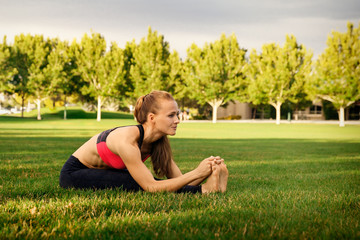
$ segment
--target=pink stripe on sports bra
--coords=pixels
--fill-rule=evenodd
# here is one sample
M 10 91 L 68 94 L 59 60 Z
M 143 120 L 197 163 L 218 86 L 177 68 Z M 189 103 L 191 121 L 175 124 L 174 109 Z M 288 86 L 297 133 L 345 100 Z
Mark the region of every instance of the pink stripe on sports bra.
M 102 159 L 105 164 L 106 164 L 110 167 L 117 169 L 126 169 L 126 167 L 121 157 L 115 154 L 107 147 L 106 142 L 101 142 L 97 144 L 97 150 L 101 159 Z M 148 155 L 141 161 L 145 162 L 150 156 L 151 155 Z
M 126 169 L 126 167 L 123 161 L 120 156 L 114 153 L 107 147 L 106 142 L 107 135 L 112 131 L 116 129 L 117 128 L 115 128 L 103 132 L 99 135 L 97 143 L 97 151 L 101 159 L 102 159 L 105 164 L 112 168 L 119 169 Z M 140 125 L 136 125 L 139 129 L 140 133 L 139 145 L 139 149 L 141 149 L 141 147 L 144 135 L 144 131 L 142 126 Z M 151 155 L 149 154 L 141 161 L 145 162 Z

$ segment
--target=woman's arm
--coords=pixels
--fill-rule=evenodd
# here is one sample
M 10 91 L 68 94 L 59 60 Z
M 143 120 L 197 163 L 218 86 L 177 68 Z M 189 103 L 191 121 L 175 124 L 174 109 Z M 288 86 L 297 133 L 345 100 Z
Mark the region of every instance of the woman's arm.
M 165 177 L 170 178 L 175 178 L 181 176 L 182 174 L 180 169 L 176 164 L 174 160 L 172 160 L 171 163 L 171 172 Z M 203 182 L 209 176 L 206 176 L 202 178 L 199 178 L 187 184 L 193 186 L 197 186 Z M 215 157 L 212 156 L 208 158 L 213 158 L 213 161 L 218 164 L 220 163 L 221 159 L 219 156 Z
M 141 154 L 138 147 L 136 142 L 132 143 L 134 144 L 129 143 L 123 138 L 116 146 L 116 151 L 124 162 L 129 172 L 134 179 L 145 191 L 152 192 L 170 191 L 173 192 L 194 181 L 205 178 L 211 174 L 211 169 L 212 161 L 210 158 L 202 161 L 196 169 L 183 175 L 178 175 L 177 177 L 165 180 L 156 181 L 153 176 L 149 170 L 141 160 Z
M 171 171 L 167 176 L 168 179 L 170 179 L 182 176 L 181 170 L 179 168 L 173 160 L 172 159 L 171 166 Z M 187 184 L 187 185 L 196 186 L 197 186 L 203 182 L 208 176 L 204 176 L 203 178 L 199 178 Z

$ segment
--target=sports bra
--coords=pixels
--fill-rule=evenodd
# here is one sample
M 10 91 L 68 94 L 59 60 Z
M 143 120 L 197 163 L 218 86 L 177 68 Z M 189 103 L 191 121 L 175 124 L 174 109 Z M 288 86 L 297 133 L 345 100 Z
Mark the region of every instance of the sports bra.
M 119 155 L 115 154 L 107 147 L 106 143 L 106 139 L 109 134 L 116 129 L 121 127 L 118 127 L 104 131 L 100 133 L 97 139 L 97 150 L 100 157 L 105 164 L 112 168 L 119 169 L 126 169 L 126 167 L 123 161 Z M 139 128 L 140 135 L 138 142 L 138 146 L 140 150 L 141 148 L 144 136 L 144 130 L 142 125 L 135 125 Z M 150 157 L 150 154 L 144 158 L 142 161 L 146 161 L 146 159 Z

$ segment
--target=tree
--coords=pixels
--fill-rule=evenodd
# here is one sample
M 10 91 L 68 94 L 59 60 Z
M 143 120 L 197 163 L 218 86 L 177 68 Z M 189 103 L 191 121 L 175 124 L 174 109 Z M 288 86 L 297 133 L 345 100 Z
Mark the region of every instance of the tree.
M 124 68 L 122 51 L 114 42 L 110 51 L 106 54 L 106 43 L 104 38 L 99 33 L 92 33 L 90 38 L 86 33 L 82 39 L 79 48 L 76 52 L 76 58 L 78 67 L 78 71 L 85 83 L 81 89 L 81 94 L 89 96 L 94 99 L 97 99 L 97 121 L 101 121 L 101 108 L 104 102 L 107 97 L 116 96 L 120 83 L 123 79 Z
M 329 36 L 327 40 L 327 47 L 324 52 L 320 55 L 316 64 L 316 72 L 312 80 L 311 85 L 315 93 L 315 95 L 325 100 L 332 102 L 335 107 L 338 111 L 339 119 L 339 126 L 341 127 L 345 126 L 344 117 L 344 109 L 352 104 L 360 98 L 360 25 L 355 29 L 352 23 L 348 23 L 346 33 L 332 32 L 332 36 Z
M 112 42 L 110 49 L 105 55 L 100 70 L 99 68 L 100 78 L 101 82 L 107 83 L 102 88 L 102 96 L 103 96 L 114 103 L 122 101 L 126 98 L 125 93 L 127 89 L 125 79 L 124 56 L 123 50 L 119 48 L 115 42 Z
M 68 119 L 67 118 L 67 97 L 74 93 L 79 88 L 78 77 L 74 72 L 77 66 L 76 66 L 74 50 L 77 48 L 73 45 L 70 47 L 67 41 L 63 42 L 56 38 L 51 40 L 52 48 L 51 52 L 48 57 L 48 64 L 44 71 L 45 75 L 51 82 L 49 88 L 49 95 L 60 94 L 64 95 L 64 120 Z
M 37 120 L 41 120 L 41 104 L 48 96 L 48 92 L 50 84 L 50 80 L 45 76 L 44 71 L 47 65 L 47 58 L 50 52 L 50 44 L 49 40 L 45 41 L 42 35 L 35 35 L 33 38 L 31 35 L 27 35 L 26 40 L 28 44 L 25 47 L 24 51 L 30 61 L 28 81 L 28 87 L 30 88 L 30 92 L 35 98 L 35 102 L 37 106 Z
M 302 95 L 299 93 L 304 92 L 306 80 L 311 70 L 311 63 L 312 53 L 306 50 L 304 46 L 298 44 L 294 36 L 286 36 L 286 40 L 284 45 L 282 48 L 276 44 L 272 43 L 263 45 L 261 54 L 257 54 L 256 50 L 253 50 L 250 55 L 249 61 L 249 65 L 247 69 L 247 75 L 249 82 L 248 92 L 249 96 L 249 100 L 256 104 L 271 104 L 276 110 L 276 124 L 280 124 L 281 109 L 281 105 L 287 100 L 297 103 L 300 99 L 296 96 Z
M 185 64 L 186 72 L 185 77 L 187 86 L 190 90 L 191 97 L 195 99 L 201 104 L 209 103 L 213 110 L 212 117 L 214 123 L 216 123 L 218 107 L 230 100 L 239 97 L 243 94 L 245 87 L 245 76 L 243 72 L 243 69 L 246 64 L 245 57 L 246 50 L 240 48 L 234 34 L 227 38 L 224 33 L 219 40 L 209 44 L 207 42 L 202 50 L 194 44 L 188 49 L 188 55 Z
M 36 98 L 35 102 L 38 106 L 38 114 L 37 119 L 41 121 L 40 104 L 46 98 L 46 94 L 48 83 L 44 77 L 43 70 L 46 66 L 47 62 L 47 56 L 49 53 L 49 48 L 48 43 L 44 40 L 42 35 L 36 35 L 34 36 L 22 34 L 18 36 L 15 36 L 13 46 L 10 53 L 10 65 L 13 70 L 13 75 L 10 83 L 14 92 L 18 94 L 21 98 L 22 103 L 21 104 L 22 118 L 23 116 L 24 104 L 26 97 L 32 95 Z
M 11 47 L 7 44 L 6 37 L 7 36 L 4 36 L 3 41 L 4 42 L 0 44 L 0 92 L 7 92 L 11 93 L 11 89 L 9 85 L 9 79 L 10 81 L 13 75 L 14 75 L 13 70 L 10 65 L 10 51 Z
M 132 111 L 134 107 L 133 105 L 136 100 L 134 96 L 134 82 L 132 79 L 131 72 L 131 68 L 133 68 L 134 62 L 134 53 L 137 46 L 135 42 L 135 40 L 134 40 L 130 42 L 127 42 L 123 53 L 124 53 L 124 82 L 125 80 L 124 87 L 124 92 L 125 98 L 123 102 L 127 105 L 130 111 Z
M 23 117 L 24 106 L 26 97 L 28 97 L 29 93 L 29 89 L 27 86 L 29 73 L 28 68 L 29 68 L 29 64 L 27 56 L 22 50 L 24 44 L 24 40 L 25 36 L 23 35 L 21 36 L 15 36 L 13 45 L 10 49 L 10 57 L 7 66 L 11 68 L 13 73 L 9 82 L 10 87 L 12 92 L 17 94 L 21 99 L 21 117 Z
M 139 44 L 135 47 L 133 54 L 133 64 L 131 67 L 130 73 L 133 84 L 134 89 L 133 94 L 134 99 L 146 94 L 153 90 L 163 90 L 171 92 L 173 85 L 168 79 L 169 73 L 169 65 L 168 60 L 170 55 L 168 42 L 164 41 L 164 35 L 158 35 L 157 31 L 153 31 L 149 27 L 147 38 L 143 38 Z
M 189 95 L 189 91 L 191 91 L 185 86 L 184 69 L 184 64 L 181 60 L 177 51 L 173 51 L 170 55 L 168 61 L 169 67 L 168 80 L 169 84 L 168 85 L 172 87 L 168 89 L 174 97 L 176 99 L 181 99 L 185 98 Z

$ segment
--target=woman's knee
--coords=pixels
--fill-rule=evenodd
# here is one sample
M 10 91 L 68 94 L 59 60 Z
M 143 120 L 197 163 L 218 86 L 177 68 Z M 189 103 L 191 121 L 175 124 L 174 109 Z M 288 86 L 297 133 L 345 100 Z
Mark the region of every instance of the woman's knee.
M 71 187 L 72 183 L 71 185 L 71 180 L 69 174 L 64 172 L 65 171 L 61 171 L 60 173 L 59 182 L 60 187 L 64 188 L 68 188 Z

